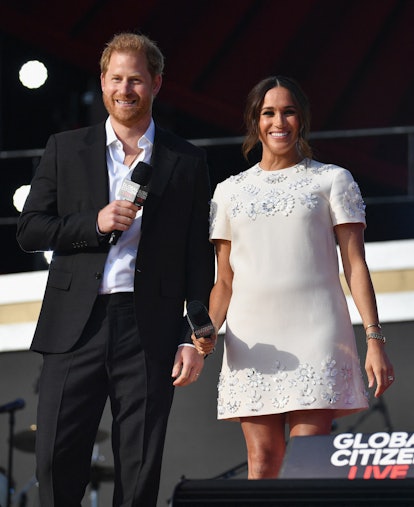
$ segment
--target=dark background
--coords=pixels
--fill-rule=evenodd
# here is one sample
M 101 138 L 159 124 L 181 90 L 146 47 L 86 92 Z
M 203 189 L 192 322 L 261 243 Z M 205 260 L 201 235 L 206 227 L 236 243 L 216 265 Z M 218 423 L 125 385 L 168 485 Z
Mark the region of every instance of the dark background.
M 414 168 L 408 169 L 408 135 L 384 132 L 380 135 L 318 139 L 320 132 L 412 127 L 414 114 L 414 0 L 272 0 L 176 0 L 93 0 L 53 2 L 49 0 L 1 0 L 0 7 L 0 228 L 2 242 L 8 248 L 1 253 L 0 274 L 43 268 L 41 257 L 21 253 L 14 241 L 16 213 L 12 201 L 15 188 L 30 181 L 39 158 L 35 156 L 13 158 L 19 150 L 43 149 L 50 133 L 80 127 L 105 118 L 99 87 L 99 58 L 105 43 L 114 33 L 124 30 L 141 31 L 157 41 L 166 58 L 164 83 L 155 105 L 155 116 L 160 124 L 189 139 L 224 138 L 231 140 L 243 135 L 243 112 L 246 94 L 259 80 L 270 75 L 283 74 L 297 79 L 309 97 L 312 107 L 312 129 L 315 158 L 347 167 L 355 176 L 367 201 L 367 242 L 412 237 L 414 225 Z M 207 146 L 213 190 L 218 181 L 247 167 L 240 153 L 240 143 Z M 44 86 L 35 90 L 25 89 L 18 80 L 18 69 L 27 59 L 40 59 L 49 68 L 49 77 Z

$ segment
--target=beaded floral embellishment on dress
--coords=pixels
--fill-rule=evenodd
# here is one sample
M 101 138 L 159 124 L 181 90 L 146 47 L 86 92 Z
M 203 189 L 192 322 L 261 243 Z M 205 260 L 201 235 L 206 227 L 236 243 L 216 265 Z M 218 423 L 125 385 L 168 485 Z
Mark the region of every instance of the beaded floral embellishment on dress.
M 364 202 L 358 185 L 356 182 L 352 182 L 349 186 L 343 197 L 343 203 L 344 209 L 349 216 L 353 217 L 358 215 L 364 212 L 366 207 Z
M 331 357 L 327 357 L 319 367 L 319 371 L 313 366 L 308 363 L 300 364 L 295 370 L 287 372 L 285 366 L 277 361 L 272 375 L 273 385 L 266 381 L 264 375 L 259 371 L 253 368 L 238 371 L 231 369 L 227 375 L 220 374 L 218 386 L 218 415 L 223 416 L 227 415 L 236 416 L 239 409 L 247 409 L 252 413 L 259 413 L 265 404 L 264 396 L 268 398 L 276 409 L 288 409 L 290 398 L 289 391 L 291 387 L 297 388 L 299 395 L 295 401 L 304 408 L 323 402 L 327 408 L 334 408 L 340 401 L 342 406 L 351 405 L 355 397 L 352 393 L 352 371 L 349 365 L 344 364 L 340 368 Z M 338 375 L 346 380 L 341 391 L 336 388 L 336 379 Z M 228 401 L 226 403 L 221 395 L 225 390 Z M 368 400 L 368 393 L 365 391 L 360 394 Z
M 289 182 L 286 188 L 282 188 L 288 177 L 285 172 L 276 171 L 272 172 L 263 171 L 258 164 L 237 175 L 228 177 L 228 182 L 241 187 L 243 197 L 240 193 L 240 189 L 230 195 L 230 205 L 228 211 L 229 217 L 235 219 L 243 214 L 254 220 L 261 215 L 268 217 L 279 213 L 287 217 L 292 213 L 297 204 L 311 210 L 317 206 L 319 198 L 317 193 L 321 185 L 314 179 L 337 167 L 331 164 L 327 164 L 319 166 L 312 166 L 306 158 L 304 161 L 289 169 L 296 175 L 294 180 Z M 365 213 L 365 205 L 357 182 L 352 182 L 343 195 L 343 207 L 348 216 L 355 217 Z M 276 186 L 267 190 L 258 184 L 244 182 L 250 175 L 259 178 L 270 186 Z M 217 211 L 213 202 L 210 211 L 210 229 L 212 231 Z M 282 184 L 282 187 L 275 187 Z

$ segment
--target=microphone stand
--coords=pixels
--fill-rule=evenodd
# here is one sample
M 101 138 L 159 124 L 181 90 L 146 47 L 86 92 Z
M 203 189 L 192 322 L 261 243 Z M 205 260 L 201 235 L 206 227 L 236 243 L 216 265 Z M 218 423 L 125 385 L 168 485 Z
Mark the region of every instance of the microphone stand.
M 11 507 L 11 500 L 12 478 L 13 456 L 14 430 L 15 418 L 15 410 L 9 410 L 9 437 L 8 460 L 7 484 L 7 494 L 6 507 Z
M 15 401 L 8 403 L 4 405 L 0 406 L 0 413 L 9 413 L 9 439 L 8 460 L 7 483 L 7 494 L 6 507 L 10 507 L 11 505 L 12 474 L 13 462 L 14 433 L 15 415 L 15 411 L 24 407 L 26 403 L 21 399 L 16 399 Z
M 386 431 L 391 432 L 394 430 L 393 425 L 391 421 L 387 407 L 382 397 L 379 397 L 374 405 L 367 411 L 363 412 L 353 425 L 350 426 L 347 431 L 354 432 L 357 427 L 361 423 L 372 413 L 377 410 L 381 413 L 384 419 Z

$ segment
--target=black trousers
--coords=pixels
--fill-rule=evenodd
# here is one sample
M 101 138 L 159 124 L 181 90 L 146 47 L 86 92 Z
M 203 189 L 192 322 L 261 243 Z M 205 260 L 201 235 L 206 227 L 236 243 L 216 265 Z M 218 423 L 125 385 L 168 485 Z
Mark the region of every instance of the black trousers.
M 166 428 L 173 397 L 171 373 L 173 357 L 170 365 L 156 363 L 156 359 L 148 357 L 142 349 L 135 318 L 132 293 L 121 293 L 107 296 L 99 296 L 87 325 L 79 341 L 72 351 L 62 354 L 44 354 L 42 371 L 40 376 L 36 442 L 37 476 L 39 483 L 40 503 L 42 507 L 79 507 L 90 479 L 91 458 L 97 432 L 106 402 L 109 396 L 112 418 L 112 445 L 114 461 L 114 507 L 156 507 Z

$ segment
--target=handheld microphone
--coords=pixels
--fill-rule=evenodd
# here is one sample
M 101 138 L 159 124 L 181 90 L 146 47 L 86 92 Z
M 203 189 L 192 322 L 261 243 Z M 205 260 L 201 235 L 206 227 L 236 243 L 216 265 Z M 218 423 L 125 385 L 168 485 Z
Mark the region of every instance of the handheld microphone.
M 119 194 L 121 200 L 126 200 L 133 203 L 138 206 L 143 206 L 148 195 L 148 186 L 152 173 L 152 166 L 144 162 L 140 161 L 134 169 L 130 180 L 125 178 L 122 184 Z M 116 230 L 111 233 L 108 243 L 115 246 L 123 231 L 118 231 Z
M 215 333 L 214 327 L 207 310 L 203 303 L 199 301 L 195 300 L 187 304 L 187 319 L 192 330 L 194 334 L 197 339 L 204 337 L 208 338 Z
M 0 406 L 0 413 L 12 412 L 16 410 L 21 409 L 25 407 L 25 401 L 22 399 L 18 398 L 18 399 Z

